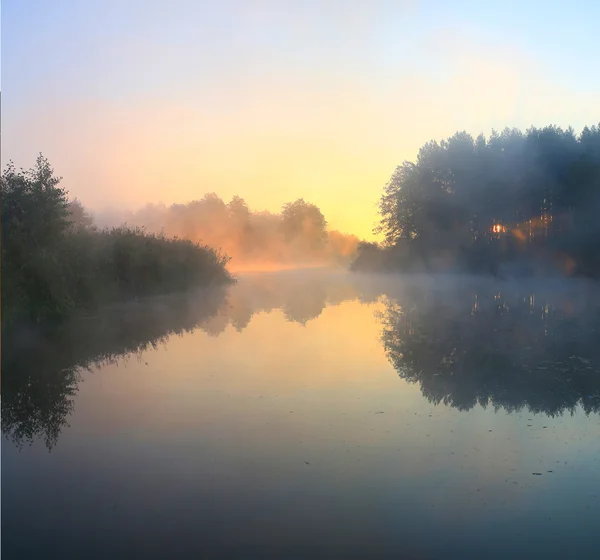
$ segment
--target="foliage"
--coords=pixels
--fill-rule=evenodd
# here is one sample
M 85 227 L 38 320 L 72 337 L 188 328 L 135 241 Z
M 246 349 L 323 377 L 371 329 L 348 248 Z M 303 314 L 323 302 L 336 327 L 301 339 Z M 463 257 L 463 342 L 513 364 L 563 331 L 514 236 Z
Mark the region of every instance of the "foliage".
M 302 199 L 284 204 L 280 213 L 251 211 L 243 198 L 235 195 L 228 204 L 214 193 L 209 193 L 200 199 L 184 204 L 175 204 L 168 207 L 163 205 L 149 205 L 133 213 L 110 213 L 99 217 L 99 221 L 108 225 L 115 225 L 123 222 L 144 227 L 153 232 L 161 232 L 204 243 L 223 250 L 232 257 L 232 265 L 269 264 L 273 265 L 346 264 L 353 258 L 359 241 L 355 236 L 327 230 L 327 222 L 319 207 Z
M 282 229 L 287 240 L 291 240 L 300 236 L 304 237 L 309 246 L 314 247 L 323 246 L 327 237 L 327 223 L 323 215 L 317 206 L 306 202 L 302 199 L 299 199 L 294 202 L 285 204 L 282 211 Z
M 95 228 L 93 218 L 85 209 L 78 199 L 74 199 L 69 202 L 68 208 L 69 214 L 67 219 L 71 228 L 75 230 L 94 230 Z
M 21 319 L 39 320 L 67 315 L 79 309 L 122 298 L 164 293 L 185 289 L 191 286 L 226 282 L 232 279 L 225 267 L 229 258 L 211 249 L 186 240 L 167 238 L 163 235 L 148 234 L 139 228 L 121 227 L 99 231 L 95 229 L 89 216 L 78 201 L 69 201 L 68 196 L 47 160 L 40 154 L 33 169 L 16 171 L 12 164 L 8 165 L 1 178 L 2 252 L 2 311 L 5 324 Z
M 475 139 L 463 131 L 442 142 L 429 142 L 422 147 L 415 162 L 405 162 L 396 169 L 385 189 L 379 205 L 381 219 L 376 229 L 385 239 L 382 260 L 398 268 L 412 268 L 419 266 L 427 270 L 461 268 L 477 271 L 496 271 L 502 263 L 518 263 L 522 267 L 534 260 L 539 272 L 558 267 L 562 273 L 600 275 L 600 222 L 597 218 L 600 207 L 600 126 L 586 127 L 578 137 L 572 130 L 549 126 L 541 129 L 531 128 L 524 133 L 515 129 L 505 129 L 501 134 L 495 132 L 487 139 L 482 135 Z M 373 253 L 372 246 L 362 250 Z M 361 258 L 354 268 L 360 268 Z

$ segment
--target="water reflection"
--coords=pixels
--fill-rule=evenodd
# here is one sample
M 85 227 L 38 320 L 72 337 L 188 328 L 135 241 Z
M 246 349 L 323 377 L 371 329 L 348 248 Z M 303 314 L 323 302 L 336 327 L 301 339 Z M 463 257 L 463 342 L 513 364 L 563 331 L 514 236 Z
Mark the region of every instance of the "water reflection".
M 5 436 L 19 447 L 41 438 L 48 449 L 52 449 L 73 410 L 77 386 L 86 370 L 106 364 L 141 357 L 145 350 L 166 343 L 170 336 L 199 329 L 216 338 L 231 324 L 239 333 L 246 328 L 255 314 L 281 308 L 287 320 L 305 325 L 309 321 L 317 318 L 327 305 L 336 305 L 348 299 L 375 300 L 377 295 L 366 295 L 372 283 L 362 286 L 347 275 L 338 273 L 317 274 L 308 273 L 276 273 L 245 276 L 232 288 L 168 296 L 106 308 L 94 317 L 76 319 L 58 328 L 50 326 L 44 330 L 21 330 L 17 333 L 2 333 L 2 363 L 3 383 L 2 430 Z
M 50 450 L 56 443 L 73 410 L 78 384 L 87 369 L 127 359 L 143 359 L 143 351 L 166 342 L 170 336 L 199 329 L 216 338 L 230 326 L 240 333 L 249 325 L 254 315 L 280 309 L 287 321 L 305 325 L 318 318 L 327 306 L 336 306 L 346 301 L 379 302 L 383 345 L 388 359 L 401 377 L 418 385 L 426 399 L 465 410 L 479 404 L 514 411 L 523 408 L 552 415 L 574 410 L 579 404 L 587 413 L 600 412 L 600 318 L 597 289 L 574 284 L 521 287 L 473 279 L 418 277 L 355 276 L 342 273 L 269 273 L 244 276 L 237 285 L 227 289 L 161 298 L 109 308 L 92 318 L 81 319 L 45 332 L 3 333 L 3 395 L 2 418 L 4 435 L 20 447 L 41 438 Z M 360 336 L 360 325 L 356 325 L 356 337 Z
M 50 450 L 56 443 L 61 431 L 68 423 L 68 418 L 74 407 L 74 398 L 83 372 L 91 368 L 141 356 L 144 351 L 165 343 L 170 335 L 206 328 L 210 318 L 216 316 L 220 308 L 226 305 L 226 292 L 221 289 L 181 295 L 161 297 L 145 301 L 113 306 L 102 310 L 97 316 L 77 319 L 62 325 L 42 329 L 22 329 L 12 333 L 2 332 L 2 430 L 5 436 L 19 447 L 40 438 Z
M 600 411 L 600 317 L 597 296 L 594 292 L 553 291 L 523 292 L 515 286 L 500 290 L 493 284 L 460 289 L 446 286 L 441 289 L 413 285 L 402 294 L 385 300 L 385 309 L 380 315 L 382 326 L 382 341 L 388 358 L 400 376 L 407 381 L 418 384 L 424 396 L 433 403 L 443 403 L 465 411 L 476 405 L 502 408 L 510 412 L 527 408 L 532 412 L 553 415 L 574 411 L 579 404 L 587 414 Z
M 238 284 L 229 291 L 228 302 L 210 322 L 209 334 L 218 335 L 230 324 L 239 332 L 248 326 L 254 314 L 281 309 L 287 321 L 305 325 L 310 321 L 318 318 L 326 307 L 338 305 L 346 301 L 358 300 L 363 303 L 374 303 L 389 285 L 389 279 L 382 277 L 354 277 L 345 273 L 307 271 L 301 272 L 288 271 L 273 273 L 263 273 L 244 276 Z

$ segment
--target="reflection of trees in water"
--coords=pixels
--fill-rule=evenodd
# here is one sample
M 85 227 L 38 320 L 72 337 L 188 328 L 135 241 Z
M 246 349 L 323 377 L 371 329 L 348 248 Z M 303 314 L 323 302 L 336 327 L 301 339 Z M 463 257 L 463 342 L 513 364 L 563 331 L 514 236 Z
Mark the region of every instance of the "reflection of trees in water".
M 2 430 L 6 436 L 19 446 L 28 443 L 41 436 L 44 440 L 49 450 L 56 444 L 59 435 L 74 407 L 73 398 L 76 394 L 79 375 L 77 367 L 67 367 L 57 372 L 44 368 L 34 371 L 11 371 L 10 364 L 3 364 Z
M 41 437 L 49 449 L 54 446 L 74 407 L 74 399 L 82 370 L 134 356 L 140 357 L 144 351 L 164 343 L 170 335 L 190 332 L 197 328 L 203 328 L 208 320 L 216 314 L 225 301 L 225 290 L 219 289 L 194 294 L 159 297 L 144 302 L 113 306 L 104 310 L 95 317 L 77 319 L 57 327 L 40 330 L 21 330 L 17 333 L 2 333 L 2 429 L 5 436 L 20 446 Z
M 246 277 L 230 291 L 230 305 L 229 312 L 232 324 L 236 325 L 236 318 L 243 318 L 237 322 L 246 326 L 254 313 L 269 312 L 275 309 L 281 309 L 287 321 L 305 325 L 310 321 L 318 318 L 327 306 L 335 306 L 350 300 L 358 300 L 364 303 L 373 303 L 384 291 L 382 281 L 389 282 L 382 276 L 379 282 L 375 282 L 372 277 L 362 277 L 341 273 L 311 272 L 301 273 L 284 273 L 264 274 Z
M 352 276 L 344 273 L 312 272 L 303 273 L 265 273 L 245 276 L 229 290 L 226 304 L 202 326 L 202 330 L 213 336 L 219 336 L 230 324 L 238 333 L 245 329 L 250 323 L 254 315 L 261 313 L 268 313 L 274 310 L 281 310 L 286 321 L 303 325 L 319 317 L 327 306 L 335 306 L 349 300 L 358 300 L 364 303 L 374 303 L 384 290 L 381 282 L 374 282 L 372 278 Z
M 59 328 L 2 335 L 2 428 L 5 435 L 19 446 L 42 437 L 49 449 L 55 444 L 74 407 L 74 399 L 83 369 L 140 356 L 144 351 L 166 342 L 169 336 L 199 329 L 212 336 L 218 336 L 230 326 L 240 332 L 249 325 L 254 314 L 281 309 L 286 320 L 304 325 L 321 314 L 325 307 L 351 300 L 372 303 L 385 293 L 389 296 L 382 314 L 383 341 L 388 357 L 401 376 L 420 385 L 424 395 L 433 402 L 443 402 L 464 410 L 478 403 L 513 410 L 526 406 L 532 410 L 554 414 L 582 405 L 587 412 L 600 410 L 600 394 L 600 317 L 597 305 L 587 296 L 529 294 L 497 294 L 499 284 L 488 284 L 489 289 L 444 281 L 442 290 L 431 278 L 407 280 L 394 277 L 309 273 L 304 274 L 248 276 L 230 288 L 196 294 L 169 296 L 107 308 L 95 318 L 73 320 Z
M 348 282 L 340 281 L 340 275 L 296 275 L 283 279 L 273 274 L 243 280 L 228 290 L 222 289 L 194 294 L 168 296 L 106 308 L 94 318 L 80 318 L 59 326 L 3 334 L 2 372 L 3 376 L 2 430 L 5 436 L 20 446 L 41 438 L 49 449 L 54 446 L 74 407 L 74 400 L 83 369 L 117 362 L 132 356 L 140 358 L 143 352 L 166 342 L 169 336 L 199 329 L 211 336 L 219 336 L 230 324 L 239 332 L 248 326 L 254 314 L 279 308 L 283 310 L 286 320 L 303 324 L 319 316 L 329 300 L 340 301 L 341 288 L 345 298 L 356 297 L 356 292 Z
M 497 289 L 484 291 L 411 289 L 398 299 L 388 299 L 380 317 L 383 326 L 382 341 L 388 358 L 401 377 L 420 386 L 422 392 L 431 402 L 448 404 L 462 410 L 470 409 L 477 404 L 514 411 L 527 407 L 531 411 L 553 415 L 572 410 L 579 404 L 587 413 L 600 411 L 600 316 L 598 306 L 582 296 L 498 293 Z
M 287 293 L 283 303 L 283 310 L 286 320 L 304 325 L 309 321 L 320 316 L 327 303 L 327 294 L 324 286 L 312 286 L 291 294 Z
M 327 304 L 338 304 L 347 299 L 362 298 L 367 291 L 366 300 L 373 301 L 373 282 L 366 288 L 347 275 L 310 273 L 285 275 L 271 274 L 243 278 L 238 284 L 229 288 L 195 294 L 167 296 L 106 308 L 94 318 L 82 318 L 54 327 L 9 333 L 3 332 L 2 372 L 3 376 L 2 428 L 5 435 L 19 446 L 42 437 L 49 449 L 54 446 L 73 409 L 78 384 L 84 369 L 135 357 L 141 358 L 143 352 L 166 342 L 169 336 L 199 329 L 211 336 L 219 336 L 230 325 L 239 332 L 246 328 L 255 314 L 281 308 L 287 321 L 304 324 L 320 315 Z

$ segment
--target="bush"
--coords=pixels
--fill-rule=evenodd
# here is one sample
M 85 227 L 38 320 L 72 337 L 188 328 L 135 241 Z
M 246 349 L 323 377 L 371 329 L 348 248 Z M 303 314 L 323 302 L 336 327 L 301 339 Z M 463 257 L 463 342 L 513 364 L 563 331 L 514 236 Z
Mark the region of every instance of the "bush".
M 1 178 L 2 236 L 2 309 L 4 321 L 9 323 L 19 319 L 40 320 L 65 316 L 82 309 L 91 308 L 102 303 L 133 297 L 155 295 L 184 290 L 193 286 L 205 286 L 233 281 L 226 267 L 229 257 L 210 248 L 185 240 L 147 233 L 141 228 L 121 227 L 99 231 L 94 228 L 78 203 L 70 202 L 47 160 L 40 155 L 33 169 L 16 171 L 12 164 L 8 165 Z

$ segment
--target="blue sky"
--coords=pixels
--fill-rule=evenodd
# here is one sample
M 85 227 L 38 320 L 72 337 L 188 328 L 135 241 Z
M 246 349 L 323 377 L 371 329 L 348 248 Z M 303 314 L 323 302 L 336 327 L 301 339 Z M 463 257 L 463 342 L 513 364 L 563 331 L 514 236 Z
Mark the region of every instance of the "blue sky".
M 600 4 L 594 0 L 561 1 L 489 2 L 467 0 L 379 2 L 381 15 L 373 17 L 366 41 L 352 40 L 355 27 L 339 15 L 354 2 L 301 0 L 297 2 L 212 2 L 137 0 L 55 0 L 5 0 L 2 4 L 2 76 L 8 85 L 7 94 L 28 99 L 39 95 L 39 77 L 51 80 L 52 90 L 63 95 L 88 94 L 96 86 L 115 96 L 137 93 L 141 87 L 149 85 L 155 87 L 155 95 L 170 94 L 165 78 L 171 76 L 181 78 L 196 65 L 209 70 L 209 76 L 217 72 L 245 72 L 248 64 L 260 67 L 267 65 L 265 59 L 273 57 L 272 64 L 286 64 L 288 71 L 302 70 L 303 65 L 337 68 L 348 53 L 361 56 L 360 64 L 391 69 L 406 56 L 424 72 L 436 71 L 429 62 L 430 54 L 414 48 L 424 37 L 444 29 L 479 37 L 491 43 L 506 44 L 535 58 L 548 73 L 582 88 L 599 88 L 600 76 L 595 69 L 600 56 L 600 42 L 597 38 Z M 289 32 L 298 13 L 311 25 L 304 27 L 300 16 L 298 33 Z M 130 64 L 141 60 L 148 62 L 130 73 Z M 358 18 L 367 2 L 355 2 Z M 107 73 L 102 75 L 95 71 L 94 65 Z M 333 7 L 323 9 L 322 3 Z
M 133 0 L 3 0 L 2 9 L 3 162 L 12 157 L 18 165 L 30 165 L 39 151 L 44 151 L 73 194 L 95 209 L 109 204 L 135 206 L 148 202 L 182 202 L 214 190 L 226 198 L 239 192 L 253 208 L 278 209 L 282 203 L 302 195 L 320 205 L 335 227 L 365 233 L 375 219 L 375 202 L 397 163 L 412 157 L 425 141 L 465 129 L 474 134 L 508 126 L 555 124 L 577 128 L 600 121 L 600 42 L 597 38 L 600 3 L 591 0 L 503 2 L 388 0 L 365 2 L 334 0 L 287 2 L 271 0 L 245 0 L 217 2 Z M 351 190 L 352 198 L 343 208 L 338 201 Z

